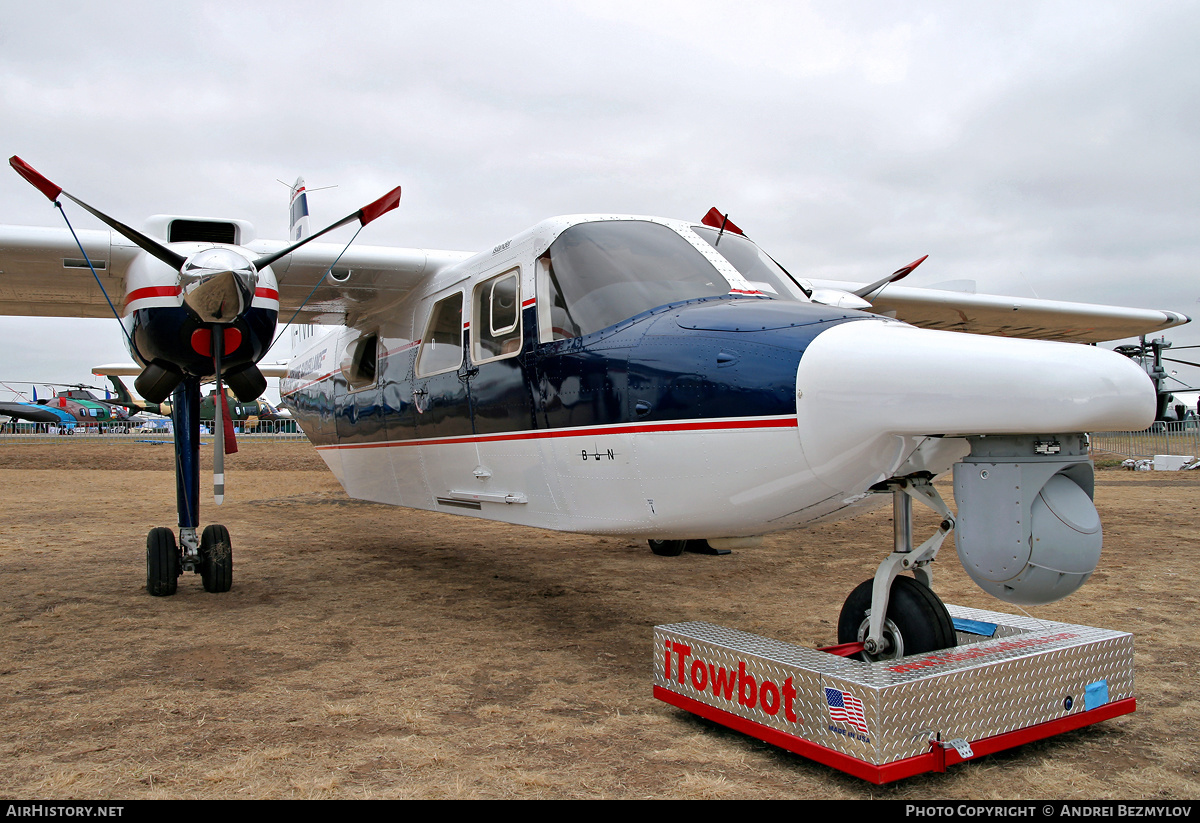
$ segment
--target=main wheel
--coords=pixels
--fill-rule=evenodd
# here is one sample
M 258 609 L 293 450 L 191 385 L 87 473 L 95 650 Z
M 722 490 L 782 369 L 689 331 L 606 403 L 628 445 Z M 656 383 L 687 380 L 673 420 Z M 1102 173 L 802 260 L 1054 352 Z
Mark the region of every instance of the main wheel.
M 868 661 L 900 658 L 904 656 L 950 648 L 956 645 L 956 634 L 951 617 L 940 599 L 925 585 L 910 577 L 897 577 L 892 585 L 883 633 L 885 648 L 877 654 L 862 653 L 861 658 Z M 865 639 L 869 630 L 869 612 L 874 581 L 867 580 L 854 589 L 844 604 L 838 623 L 838 643 L 861 642 Z
M 199 548 L 200 560 L 200 571 L 205 591 L 215 593 L 226 592 L 230 590 L 232 583 L 232 552 L 230 538 L 227 528 L 220 525 L 210 525 L 203 530 Z
M 648 540 L 651 551 L 656 555 L 661 556 L 680 556 L 684 551 L 688 541 L 684 540 Z
M 146 556 L 147 576 L 146 589 L 153 596 L 168 596 L 176 593 L 178 578 L 181 572 L 181 561 L 174 533 L 170 528 L 153 528 L 148 534 Z

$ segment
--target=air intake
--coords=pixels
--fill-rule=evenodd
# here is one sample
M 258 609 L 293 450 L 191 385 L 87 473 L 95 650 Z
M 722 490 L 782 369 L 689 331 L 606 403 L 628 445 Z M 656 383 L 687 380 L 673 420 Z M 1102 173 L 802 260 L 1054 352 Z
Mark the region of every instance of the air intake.
M 238 227 L 235 223 L 223 221 L 210 221 L 177 219 L 170 222 L 168 242 L 208 242 L 238 245 Z

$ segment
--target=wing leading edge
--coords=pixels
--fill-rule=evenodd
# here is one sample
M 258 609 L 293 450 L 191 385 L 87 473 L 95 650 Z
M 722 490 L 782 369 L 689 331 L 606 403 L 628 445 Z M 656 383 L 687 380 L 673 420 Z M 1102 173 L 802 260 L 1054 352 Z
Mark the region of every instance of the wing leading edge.
M 1086 343 L 1096 343 L 1155 333 L 1190 322 L 1190 318 L 1177 312 L 1029 298 L 974 294 L 909 286 L 890 285 L 870 298 L 873 312 L 894 317 L 918 327 L 1011 337 Z M 816 287 L 852 291 L 858 284 L 839 281 L 812 280 Z

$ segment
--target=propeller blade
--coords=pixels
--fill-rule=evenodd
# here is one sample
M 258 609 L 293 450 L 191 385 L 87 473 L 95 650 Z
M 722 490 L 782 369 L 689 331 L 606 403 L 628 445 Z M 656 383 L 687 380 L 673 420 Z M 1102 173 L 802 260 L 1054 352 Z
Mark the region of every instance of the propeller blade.
M 68 193 L 39 173 L 18 156 L 14 155 L 9 161 L 12 168 L 52 201 L 56 202 L 60 194 L 68 198 L 145 251 L 178 271 L 187 259 L 159 242 L 101 212 Z
M 1200 367 L 1200 363 L 1196 363 L 1188 361 L 1181 360 L 1173 358 L 1162 357 L 1161 359 L 1165 361 L 1187 365 L 1196 367 Z
M 856 290 L 850 293 L 864 299 L 889 283 L 895 282 L 904 278 L 914 270 L 929 257 L 926 255 L 897 270 L 891 274 L 869 285 Z
M 216 384 L 216 393 L 214 397 L 214 425 L 213 429 L 214 441 L 213 477 L 215 503 L 220 506 L 223 502 L 224 492 L 224 435 L 223 410 L 227 412 L 227 407 L 224 401 L 224 389 L 221 378 L 221 359 L 224 334 L 211 335 Z
M 397 208 L 401 197 L 401 187 L 396 187 L 392 191 L 355 212 L 317 232 L 304 238 L 281 250 L 261 257 L 254 261 L 253 266 L 259 270 L 323 235 L 355 220 L 360 221 L 360 225 L 364 226 L 391 210 Z

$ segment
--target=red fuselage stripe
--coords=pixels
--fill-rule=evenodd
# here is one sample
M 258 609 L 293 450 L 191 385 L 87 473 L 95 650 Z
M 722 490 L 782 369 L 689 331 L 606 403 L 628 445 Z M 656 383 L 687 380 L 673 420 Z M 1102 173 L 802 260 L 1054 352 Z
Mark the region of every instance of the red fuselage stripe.
M 365 443 L 319 445 L 316 449 L 351 449 L 441 445 L 457 443 L 465 444 L 493 442 L 623 434 L 687 432 L 714 430 L 797 428 L 796 417 L 763 418 L 673 421 L 647 424 L 634 424 L 527 431 L 494 434 Z
M 126 300 L 126 304 L 142 299 L 157 297 L 177 297 L 182 289 L 177 285 L 171 286 L 155 286 L 136 289 L 128 294 Z M 261 287 L 255 289 L 255 296 L 274 300 L 279 300 L 279 294 L 277 290 Z
M 177 285 L 172 286 L 164 286 L 146 287 L 134 290 L 127 295 L 126 304 L 142 299 L 158 297 L 175 297 L 179 295 L 182 289 Z

